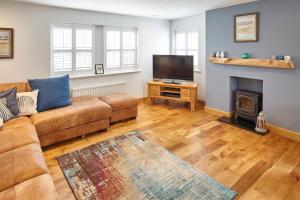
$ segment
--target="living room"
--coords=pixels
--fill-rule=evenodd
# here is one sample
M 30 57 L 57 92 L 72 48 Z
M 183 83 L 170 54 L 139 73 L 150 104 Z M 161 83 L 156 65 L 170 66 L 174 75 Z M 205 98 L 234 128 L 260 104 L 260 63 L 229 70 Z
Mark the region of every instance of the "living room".
M 298 35 L 300 2 L 296 0 L 219 0 L 155 1 L 151 0 L 133 1 L 76 0 L 72 1 L 46 0 L 3 0 L 0 4 L 0 174 L 0 199 L 78 199 L 273 199 L 300 199 L 299 185 L 300 171 L 300 94 L 296 88 L 300 83 L 298 66 L 300 42 Z

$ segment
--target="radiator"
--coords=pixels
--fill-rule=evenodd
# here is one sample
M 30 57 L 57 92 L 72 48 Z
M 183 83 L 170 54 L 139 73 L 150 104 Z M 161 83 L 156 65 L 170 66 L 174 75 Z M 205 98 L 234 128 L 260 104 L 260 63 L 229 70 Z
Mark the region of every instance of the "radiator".
M 104 96 L 109 95 L 126 93 L 126 82 L 119 82 L 115 83 L 103 84 L 100 85 L 88 87 L 74 88 L 71 89 L 71 93 L 72 97 L 87 96 L 96 96 L 96 97 L 100 96 Z

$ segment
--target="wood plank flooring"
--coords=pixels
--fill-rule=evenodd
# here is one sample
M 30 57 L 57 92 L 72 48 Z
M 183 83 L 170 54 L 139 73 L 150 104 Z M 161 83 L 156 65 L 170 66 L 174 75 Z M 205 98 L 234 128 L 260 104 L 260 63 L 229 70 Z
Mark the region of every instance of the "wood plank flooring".
M 107 131 L 88 135 L 84 139 L 79 138 L 45 148 L 44 153 L 47 163 L 51 172 L 58 192 L 59 198 L 64 200 L 75 199 L 59 167 L 55 157 L 84 147 L 125 133 L 129 131 L 137 129 L 144 133 L 144 136 L 154 142 L 163 146 L 181 158 L 185 160 L 226 186 L 238 192 L 237 199 L 248 200 L 268 200 L 272 199 L 293 200 L 300 199 L 300 143 L 294 141 L 280 136 L 272 132 L 264 136 L 257 135 L 239 128 L 218 122 L 216 116 L 204 112 L 201 105 L 196 112 L 190 112 L 186 104 L 170 103 L 166 101 L 156 102 L 156 105 L 149 105 L 142 101 L 139 106 L 139 113 L 137 119 L 114 124 Z

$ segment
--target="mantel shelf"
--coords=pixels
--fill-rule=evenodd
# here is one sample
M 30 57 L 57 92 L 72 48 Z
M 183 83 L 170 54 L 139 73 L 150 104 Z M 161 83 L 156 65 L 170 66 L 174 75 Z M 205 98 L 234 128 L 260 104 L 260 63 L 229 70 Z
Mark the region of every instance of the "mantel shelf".
M 231 58 L 220 58 L 210 57 L 209 60 L 210 62 L 215 64 L 230 65 L 246 66 L 255 67 L 271 68 L 284 69 L 294 69 L 295 67 L 294 63 L 291 59 L 291 61 L 280 60 L 262 59 L 251 59 Z

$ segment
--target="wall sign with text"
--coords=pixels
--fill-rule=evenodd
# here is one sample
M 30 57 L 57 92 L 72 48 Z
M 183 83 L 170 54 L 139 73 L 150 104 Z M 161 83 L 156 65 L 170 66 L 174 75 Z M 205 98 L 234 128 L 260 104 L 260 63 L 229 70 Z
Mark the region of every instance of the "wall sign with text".
M 234 31 L 235 35 L 235 42 L 258 42 L 259 38 L 259 13 L 251 13 L 247 14 L 237 15 L 234 17 L 235 23 Z

